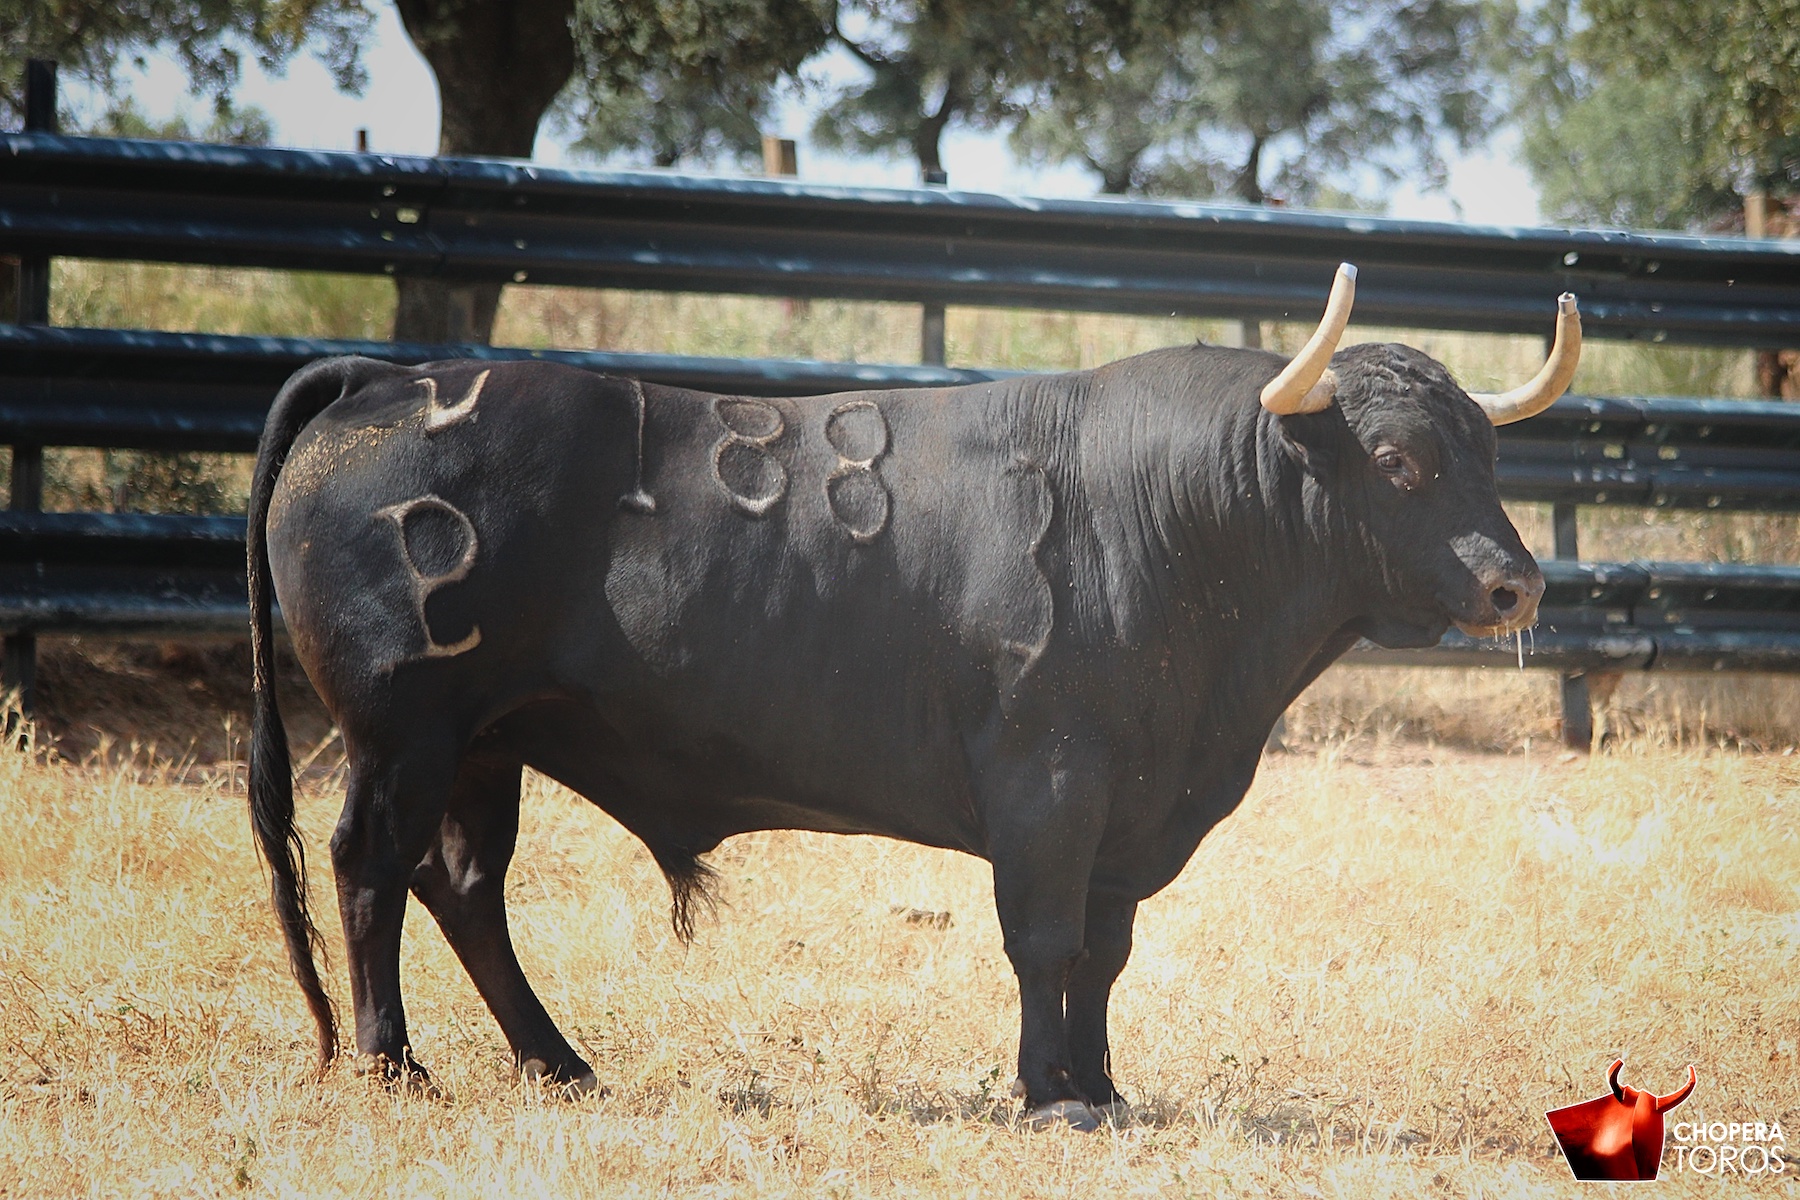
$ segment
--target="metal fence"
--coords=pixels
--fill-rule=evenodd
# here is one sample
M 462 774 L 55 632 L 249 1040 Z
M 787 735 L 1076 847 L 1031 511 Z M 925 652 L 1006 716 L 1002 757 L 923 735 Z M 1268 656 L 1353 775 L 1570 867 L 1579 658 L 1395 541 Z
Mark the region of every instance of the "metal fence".
M 1315 318 L 1337 261 L 1359 263 L 1358 318 L 1416 327 L 1547 334 L 1556 293 L 1578 293 L 1588 337 L 1731 346 L 1800 345 L 1800 247 L 1792 243 L 1579 230 L 1501 229 L 1176 203 L 1023 200 L 928 189 L 851 189 L 775 181 L 552 170 L 519 164 L 64 137 L 34 131 L 0 137 L 0 249 L 22 262 L 18 321 L 0 327 L 0 440 L 14 446 L 12 510 L 0 516 L 0 631 L 8 635 L 8 680 L 28 684 L 30 636 L 59 631 L 202 633 L 242 628 L 242 521 L 229 519 L 38 513 L 34 466 L 45 445 L 244 451 L 252 447 L 272 394 L 295 367 L 322 355 L 352 352 L 410 362 L 461 355 L 546 358 L 675 384 L 750 394 L 825 392 L 865 386 L 940 385 L 995 377 L 985 370 L 53 328 L 48 325 L 48 258 L 60 256 L 436 276 L 441 278 L 1252 318 Z M 1558 546 L 1530 664 L 1564 672 L 1569 736 L 1585 739 L 1584 672 L 1627 669 L 1800 670 L 1800 569 L 1769 566 L 1580 563 L 1574 551 L 1576 505 L 1800 511 L 1800 407 L 1768 402 L 1566 397 L 1544 416 L 1500 430 L 1502 495 L 1554 504 Z M 1358 652 L 1373 661 L 1456 663 L 1511 660 L 1514 648 L 1452 636 L 1432 652 Z

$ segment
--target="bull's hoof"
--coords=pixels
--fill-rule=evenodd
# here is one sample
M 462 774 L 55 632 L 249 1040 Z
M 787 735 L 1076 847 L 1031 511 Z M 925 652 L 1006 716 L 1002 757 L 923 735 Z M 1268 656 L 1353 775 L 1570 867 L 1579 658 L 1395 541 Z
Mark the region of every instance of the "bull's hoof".
M 399 1061 L 384 1053 L 358 1055 L 352 1069 L 355 1075 L 379 1083 L 393 1091 L 433 1099 L 442 1099 L 445 1095 L 422 1066 L 407 1052 L 403 1051 Z
M 606 1096 L 609 1090 L 599 1084 L 593 1070 L 585 1070 L 580 1074 L 571 1078 L 552 1068 L 542 1059 L 531 1058 L 524 1061 L 520 1068 L 522 1076 L 526 1082 L 540 1085 L 569 1099 L 578 1099 L 585 1096 L 593 1095 Z
M 1132 1116 L 1132 1111 L 1128 1103 L 1122 1098 L 1117 1098 L 1105 1104 L 1090 1106 L 1092 1110 L 1101 1120 L 1116 1127 L 1121 1127 L 1127 1124 Z
M 1101 1128 L 1102 1121 L 1095 1111 L 1082 1101 L 1069 1099 L 1051 1102 L 1028 1110 L 1023 1119 L 1023 1125 L 1034 1130 L 1046 1130 L 1065 1127 L 1081 1132 L 1095 1132 Z

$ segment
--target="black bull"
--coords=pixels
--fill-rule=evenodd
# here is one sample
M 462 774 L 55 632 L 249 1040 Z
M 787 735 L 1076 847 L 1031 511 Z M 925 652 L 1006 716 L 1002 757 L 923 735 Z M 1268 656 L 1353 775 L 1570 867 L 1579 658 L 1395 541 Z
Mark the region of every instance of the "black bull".
M 508 935 L 502 885 L 516 838 L 522 765 L 567 784 L 641 838 L 669 878 L 680 930 L 709 875 L 699 858 L 733 833 L 780 828 L 879 834 L 985 857 L 1023 1011 L 1018 1072 L 1029 1108 L 1082 1124 L 1119 1097 L 1109 1073 L 1107 997 L 1128 956 L 1136 905 L 1169 883 L 1251 784 L 1267 732 L 1288 703 L 1361 635 L 1388 646 L 1432 645 L 1451 623 L 1488 633 L 1529 624 L 1543 581 L 1495 495 L 1493 425 L 1438 363 L 1402 345 L 1360 345 L 1336 353 L 1337 402 L 1318 413 L 1275 417 L 1256 398 L 1284 360 L 1262 352 L 1196 346 L 1154 352 L 1090 371 L 958 387 L 766 400 L 714 396 L 535 363 L 321 361 L 295 375 L 274 404 L 256 465 L 249 538 L 257 684 L 251 806 L 291 956 L 329 1059 L 337 1047 L 330 1006 L 315 974 L 287 752 L 271 680 L 271 582 L 300 660 L 341 730 L 350 763 L 346 803 L 331 842 L 360 1051 L 390 1075 L 413 1075 L 397 959 L 408 890 L 424 902 L 464 964 L 528 1075 L 591 1087 L 592 1070 L 561 1035 L 522 974 Z

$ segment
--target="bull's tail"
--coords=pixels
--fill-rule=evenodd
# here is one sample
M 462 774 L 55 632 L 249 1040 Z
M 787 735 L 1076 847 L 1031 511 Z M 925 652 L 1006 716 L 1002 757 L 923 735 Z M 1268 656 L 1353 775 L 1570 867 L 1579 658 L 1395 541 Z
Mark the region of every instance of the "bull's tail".
M 272 622 L 273 587 L 268 555 L 266 525 L 273 491 L 287 454 L 304 426 L 372 369 L 393 369 L 369 360 L 332 359 L 307 366 L 287 381 L 274 401 L 261 436 L 249 500 L 247 546 L 247 569 L 253 664 L 253 718 L 250 756 L 249 809 L 257 844 L 270 872 L 272 903 L 284 937 L 290 968 L 302 991 L 317 1026 L 321 1067 L 333 1058 L 338 1047 L 334 1012 L 314 962 L 322 942 L 309 913 L 304 848 L 295 826 L 292 774 L 288 743 L 277 700 Z

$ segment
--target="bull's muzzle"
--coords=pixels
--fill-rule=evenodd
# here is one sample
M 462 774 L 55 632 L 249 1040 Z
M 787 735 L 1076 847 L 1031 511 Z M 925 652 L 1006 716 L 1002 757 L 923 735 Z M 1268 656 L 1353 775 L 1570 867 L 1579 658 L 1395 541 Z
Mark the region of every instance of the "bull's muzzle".
M 1529 627 L 1535 622 L 1539 603 L 1545 589 L 1545 580 L 1535 565 L 1526 570 L 1496 572 L 1481 579 L 1478 584 L 1480 592 L 1469 616 L 1458 618 L 1455 623 L 1464 633 L 1479 637 L 1495 637 L 1506 636 Z

